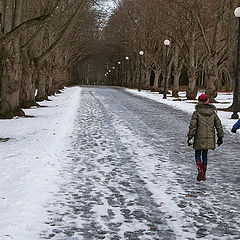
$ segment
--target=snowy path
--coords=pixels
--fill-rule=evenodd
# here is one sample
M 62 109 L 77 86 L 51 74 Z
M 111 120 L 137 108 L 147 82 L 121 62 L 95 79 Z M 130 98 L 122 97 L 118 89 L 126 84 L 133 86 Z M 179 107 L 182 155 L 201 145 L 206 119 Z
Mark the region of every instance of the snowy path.
M 234 142 L 232 135 L 226 134 L 224 146 L 209 154 L 209 160 L 207 182 L 198 183 L 196 179 L 196 171 L 193 156 L 193 150 L 186 146 L 186 137 L 190 116 L 182 111 L 178 111 L 166 105 L 132 95 L 122 90 L 110 88 L 86 88 L 82 89 L 80 104 L 72 138 L 72 143 L 68 156 L 69 160 L 61 174 L 63 179 L 59 191 L 46 209 L 49 214 L 49 220 L 46 224 L 46 230 L 40 234 L 42 239 L 73 240 L 82 239 L 86 240 L 99 239 L 159 240 L 190 239 L 240 239 L 239 164 L 238 159 L 240 142 Z

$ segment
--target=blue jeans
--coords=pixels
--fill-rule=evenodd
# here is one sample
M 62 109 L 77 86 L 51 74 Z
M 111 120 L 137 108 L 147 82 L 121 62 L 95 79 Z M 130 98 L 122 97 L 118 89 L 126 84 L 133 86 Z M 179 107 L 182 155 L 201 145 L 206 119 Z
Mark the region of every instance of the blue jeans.
M 202 163 L 203 165 L 207 165 L 207 158 L 208 150 L 195 150 L 195 156 L 196 162 L 201 161 L 201 154 L 202 156 Z

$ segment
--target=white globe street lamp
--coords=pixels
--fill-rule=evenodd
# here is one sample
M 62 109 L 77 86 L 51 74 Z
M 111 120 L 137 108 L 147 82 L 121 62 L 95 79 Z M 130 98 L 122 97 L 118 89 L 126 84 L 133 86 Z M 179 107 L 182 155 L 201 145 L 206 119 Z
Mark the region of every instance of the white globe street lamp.
M 167 57 L 168 53 L 168 48 L 170 44 L 170 42 L 167 38 L 164 42 L 165 47 L 166 46 L 165 61 L 165 71 L 164 86 L 163 95 L 163 99 L 167 99 L 167 67 L 168 61 Z
M 128 78 L 128 63 L 126 63 L 129 61 L 129 57 L 127 55 L 125 58 L 127 62 L 125 63 L 125 83 L 127 86 Z
M 117 83 L 119 86 L 120 78 L 121 64 L 121 63 L 122 62 L 118 61 L 118 66 L 119 64 L 118 70 L 117 79 Z
M 164 42 L 165 47 L 166 46 L 169 46 L 170 44 L 170 42 L 167 38 Z
M 237 7 L 234 11 L 234 15 L 238 18 L 240 17 L 240 7 Z
M 138 91 L 141 91 L 141 87 L 142 75 L 142 56 L 144 55 L 144 51 L 140 50 L 142 51 L 139 51 L 139 56 L 140 54 L 139 61 L 140 59 L 139 64 L 140 73 L 139 78 L 139 82 Z

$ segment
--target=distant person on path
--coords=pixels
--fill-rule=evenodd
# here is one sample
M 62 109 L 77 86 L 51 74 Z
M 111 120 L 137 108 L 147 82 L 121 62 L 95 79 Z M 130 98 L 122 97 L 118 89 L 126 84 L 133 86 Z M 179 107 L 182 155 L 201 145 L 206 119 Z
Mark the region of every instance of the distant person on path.
M 223 143 L 223 139 L 224 135 L 222 125 L 220 120 L 217 115 L 217 111 L 215 105 L 209 104 L 209 100 L 205 94 L 201 94 L 198 99 L 198 103 L 195 107 L 195 111 L 193 112 L 189 128 L 188 137 L 188 144 L 190 147 L 193 143 L 193 147 L 195 150 L 195 156 L 198 172 L 197 181 L 206 180 L 207 160 L 207 156 L 209 148 L 213 150 L 216 148 L 216 144 L 215 129 L 217 130 L 217 145 L 219 146 Z
M 231 130 L 231 132 L 236 133 L 237 131 L 240 127 L 240 118 L 233 126 Z

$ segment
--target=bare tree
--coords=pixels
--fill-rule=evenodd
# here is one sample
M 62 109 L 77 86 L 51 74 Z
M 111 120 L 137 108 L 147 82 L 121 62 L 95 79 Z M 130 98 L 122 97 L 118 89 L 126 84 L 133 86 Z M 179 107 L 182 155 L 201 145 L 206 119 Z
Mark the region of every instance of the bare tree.
M 0 42 L 3 54 L 2 57 L 3 69 L 1 81 L 1 102 L 0 115 L 3 117 L 11 117 L 16 115 L 25 116 L 21 108 L 29 107 L 35 104 L 35 96 L 36 84 L 38 89 L 36 100 L 43 100 L 60 89 L 70 81 L 69 76 L 70 67 L 82 57 L 86 56 L 87 47 L 83 44 L 86 38 L 77 43 L 82 45 L 78 48 L 74 47 L 79 39 L 74 28 L 81 22 L 82 29 L 77 28 L 87 36 L 89 27 L 83 27 L 86 25 L 96 24 L 95 22 L 88 23 L 85 19 L 93 7 L 95 2 L 91 0 L 83 0 L 79 1 L 75 0 L 42 0 L 37 2 L 28 0 L 0 0 L 1 18 L 1 26 L 2 34 L 0 37 Z M 80 48 L 82 53 L 77 55 L 75 54 Z M 66 45 L 73 50 L 67 51 Z M 69 45 L 70 37 L 72 42 Z

